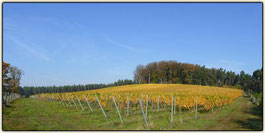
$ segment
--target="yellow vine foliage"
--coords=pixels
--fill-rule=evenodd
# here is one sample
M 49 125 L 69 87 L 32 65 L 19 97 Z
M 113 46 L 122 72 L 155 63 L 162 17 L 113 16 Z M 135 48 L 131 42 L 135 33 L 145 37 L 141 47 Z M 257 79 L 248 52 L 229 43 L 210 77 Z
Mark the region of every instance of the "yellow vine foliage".
M 102 106 L 107 106 L 108 102 L 112 102 L 112 95 L 116 100 L 116 101 L 119 106 L 126 107 L 127 101 L 128 101 L 127 97 L 129 96 L 129 100 L 130 104 L 138 104 L 138 98 L 142 98 L 140 99 L 145 103 L 148 95 L 148 102 L 152 102 L 153 104 L 157 104 L 159 99 L 159 104 L 165 104 L 168 106 L 170 106 L 172 102 L 172 95 L 174 99 L 174 105 L 180 106 L 187 109 L 193 108 L 196 104 L 196 98 L 199 107 L 200 106 L 207 110 L 211 109 L 213 106 L 217 107 L 225 105 L 232 103 L 234 99 L 242 95 L 243 94 L 242 90 L 229 88 L 220 87 L 204 86 L 194 85 L 172 84 L 138 84 L 136 85 L 128 85 L 115 87 L 111 87 L 102 89 L 92 90 L 76 92 L 62 93 L 55 93 L 37 94 L 41 98 L 51 98 L 59 100 L 63 100 L 63 97 L 66 101 L 68 97 L 71 101 L 71 99 L 76 99 L 77 95 L 81 101 L 85 102 L 84 95 L 88 101 L 92 103 L 97 101 L 95 96 L 97 96 Z

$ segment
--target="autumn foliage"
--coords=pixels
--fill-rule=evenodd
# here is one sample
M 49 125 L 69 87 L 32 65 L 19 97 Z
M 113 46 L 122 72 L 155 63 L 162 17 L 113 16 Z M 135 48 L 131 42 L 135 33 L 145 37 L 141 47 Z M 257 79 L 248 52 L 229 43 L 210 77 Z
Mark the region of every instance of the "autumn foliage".
M 65 98 L 75 99 L 75 96 L 78 96 L 81 100 L 81 101 L 85 102 L 84 95 L 88 100 L 89 102 L 93 103 L 97 102 L 96 101 L 95 95 L 97 95 L 103 107 L 112 102 L 111 97 L 113 96 L 121 102 L 118 103 L 120 107 L 125 108 L 127 103 L 127 97 L 129 94 L 129 99 L 131 104 L 138 104 L 138 98 L 140 98 L 144 101 L 146 101 L 148 93 L 148 101 L 154 103 L 152 104 L 157 104 L 159 96 L 159 103 L 169 106 L 171 105 L 172 96 L 176 97 L 176 102 L 175 104 L 184 108 L 189 109 L 194 107 L 196 103 L 196 97 L 198 97 L 198 105 L 202 107 L 207 110 L 211 109 L 212 106 L 217 107 L 225 105 L 232 103 L 234 99 L 242 95 L 243 94 L 242 90 L 228 88 L 218 87 L 214 87 L 194 85 L 172 84 L 142 84 L 140 85 L 129 85 L 116 87 L 112 87 L 104 89 L 67 93 L 59 93 L 39 94 L 38 96 L 41 98 L 50 98 L 60 100 L 67 99 Z
M 3 85 L 3 91 L 6 91 L 7 89 L 9 79 L 7 73 L 8 75 L 9 69 L 10 64 L 3 62 L 2 63 L 2 69 L 3 75 L 2 73 Z

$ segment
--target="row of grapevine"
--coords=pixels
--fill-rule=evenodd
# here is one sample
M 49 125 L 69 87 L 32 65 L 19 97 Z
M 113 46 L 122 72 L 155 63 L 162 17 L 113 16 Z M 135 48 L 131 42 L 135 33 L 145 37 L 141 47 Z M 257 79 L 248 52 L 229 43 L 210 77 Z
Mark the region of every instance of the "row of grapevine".
M 166 104 L 168 107 L 171 103 L 171 98 L 172 96 L 176 97 L 176 104 L 181 106 L 184 108 L 189 109 L 195 107 L 196 97 L 198 97 L 198 105 L 203 107 L 205 110 L 209 110 L 213 107 L 217 107 L 228 104 L 232 103 L 234 99 L 242 95 L 244 93 L 240 90 L 236 89 L 225 88 L 215 87 L 217 88 L 211 87 L 209 90 L 203 87 L 199 88 L 193 88 L 183 89 L 173 86 L 174 87 L 162 88 L 164 87 L 158 88 L 162 85 L 152 85 L 156 87 L 148 85 L 146 89 L 143 89 L 135 87 L 127 86 L 123 86 L 124 88 L 120 87 L 116 87 L 112 89 L 103 89 L 92 91 L 88 91 L 68 93 L 59 93 L 41 94 L 37 95 L 41 98 L 52 98 L 58 100 L 63 100 L 64 97 L 74 98 L 75 96 L 79 96 L 81 101 L 85 102 L 85 96 L 88 101 L 89 102 L 93 103 L 97 102 L 95 96 L 96 95 L 99 99 L 103 107 L 107 105 L 107 103 L 112 101 L 112 95 L 115 99 L 119 99 L 118 105 L 124 108 L 128 101 L 132 104 L 138 104 L 138 98 L 147 99 L 147 94 L 149 102 L 157 105 L 160 101 L 161 104 Z M 187 84 L 186 87 L 190 87 Z M 127 98 L 129 94 L 129 99 Z
M 112 102 L 112 95 L 115 99 L 119 99 L 118 106 L 121 106 L 121 108 L 125 108 L 128 101 L 132 104 L 138 104 L 138 100 L 139 96 L 142 99 L 147 99 L 147 95 L 148 95 L 148 99 L 149 103 L 158 104 L 165 104 L 166 106 L 170 106 L 171 104 L 171 96 L 176 97 L 176 102 L 175 104 L 183 107 L 184 108 L 189 109 L 194 108 L 196 101 L 196 97 L 198 97 L 198 105 L 202 107 L 206 110 L 210 110 L 213 107 L 218 107 L 224 105 L 231 104 L 234 98 L 229 97 L 225 96 L 183 96 L 175 94 L 171 95 L 162 95 L 156 94 L 158 95 L 151 94 L 137 94 L 133 93 L 119 94 L 110 94 L 106 95 L 102 94 L 98 94 L 92 95 L 93 94 L 87 95 L 83 94 L 79 95 L 63 93 L 54 93 L 49 95 L 41 94 L 38 96 L 41 98 L 48 98 L 57 100 L 61 101 L 67 97 L 70 99 L 74 99 L 76 96 L 80 96 L 80 101 L 85 102 L 86 102 L 86 100 L 91 103 L 96 103 L 97 101 L 95 97 L 95 95 L 97 96 L 102 106 L 104 107 L 110 102 Z M 129 95 L 129 99 L 128 99 L 127 99 L 127 95 Z

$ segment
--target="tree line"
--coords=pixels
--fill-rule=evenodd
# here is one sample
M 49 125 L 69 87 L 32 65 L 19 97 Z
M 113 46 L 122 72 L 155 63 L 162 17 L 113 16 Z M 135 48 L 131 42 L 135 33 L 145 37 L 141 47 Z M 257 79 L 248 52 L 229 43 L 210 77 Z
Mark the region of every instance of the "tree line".
M 126 79 L 124 80 L 119 80 L 113 83 L 107 84 L 94 84 L 78 85 L 74 85 L 56 86 L 42 86 L 38 87 L 30 86 L 26 86 L 22 88 L 21 86 L 20 90 L 20 94 L 25 96 L 28 97 L 31 95 L 33 95 L 43 93 L 58 93 L 73 92 L 89 90 L 99 89 L 103 88 L 116 86 L 125 85 L 133 84 L 134 82 L 132 80 Z
M 146 65 L 147 66 L 139 65 L 137 66 L 134 72 L 134 81 L 139 84 L 151 83 L 172 84 L 193 84 L 198 85 L 221 86 L 236 86 L 237 88 L 241 88 L 245 91 L 249 89 L 257 93 L 262 92 L 263 88 L 262 83 L 263 85 L 263 70 L 261 69 L 255 70 L 252 75 L 246 73 L 242 71 L 238 74 L 232 71 L 227 71 L 222 68 L 206 68 L 205 66 L 201 66 L 196 64 L 182 63 L 175 61 L 162 61 L 158 62 L 153 62 Z

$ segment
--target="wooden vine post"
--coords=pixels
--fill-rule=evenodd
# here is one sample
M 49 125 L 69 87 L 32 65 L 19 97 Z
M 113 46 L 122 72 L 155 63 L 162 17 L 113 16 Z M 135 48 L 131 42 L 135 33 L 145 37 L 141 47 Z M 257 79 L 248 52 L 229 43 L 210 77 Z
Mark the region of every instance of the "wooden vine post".
M 88 106 L 91 111 L 92 113 L 93 111 L 90 104 L 85 96 L 86 95 L 83 95 L 84 99 L 85 99 Z
M 148 107 L 148 95 L 147 93 L 146 105 L 146 115 L 147 117 Z
M 157 108 L 157 112 L 159 112 L 159 95 L 158 97 Z
M 174 98 L 175 102 L 174 100 L 174 116 L 176 113 L 176 108 L 177 104 L 176 99 L 176 95 Z
M 222 103 L 221 102 L 221 98 L 220 101 L 220 105 L 219 109 L 221 110 Z
M 68 103 L 67 105 L 66 101 L 64 97 L 63 100 L 66 106 L 68 106 Z
M 173 122 L 173 115 L 174 109 L 173 107 L 174 105 L 173 106 L 174 102 L 173 101 L 174 99 L 172 94 L 172 99 L 171 112 L 171 125 Z
M 179 113 L 180 123 L 182 123 L 182 115 L 181 117 L 182 113 L 181 104 L 179 106 Z
M 84 109 L 77 95 L 76 97 L 82 110 L 83 112 L 84 110 Z
M 142 103 L 139 97 L 138 99 L 141 111 L 143 115 L 144 120 L 146 125 L 147 128 L 148 126 L 148 124 L 146 119 L 146 115 L 144 113 Z
M 212 112 L 214 112 L 214 104 L 212 104 Z
M 127 93 L 127 115 L 129 115 L 129 103 L 130 105 L 129 97 L 129 93 Z
M 71 107 L 72 107 L 71 103 L 68 97 L 67 98 L 68 102 L 70 106 Z
M 198 106 L 198 96 L 196 96 L 196 111 L 195 118 L 197 119 Z
M 102 111 L 105 118 L 107 118 L 107 116 L 104 111 L 104 110 L 99 101 L 96 95 L 95 96 L 95 97 Z
M 72 101 L 73 102 L 75 106 L 77 111 L 78 111 L 78 108 L 73 98 Z
M 65 105 L 63 101 L 63 100 L 61 100 L 59 101 L 63 104 L 61 105 Z M 61 98 L 62 99 L 62 96 Z
M 119 117 L 121 121 L 122 124 L 123 122 L 118 106 L 117 108 L 117 105 L 113 96 L 112 97 L 113 101 L 117 110 Z

